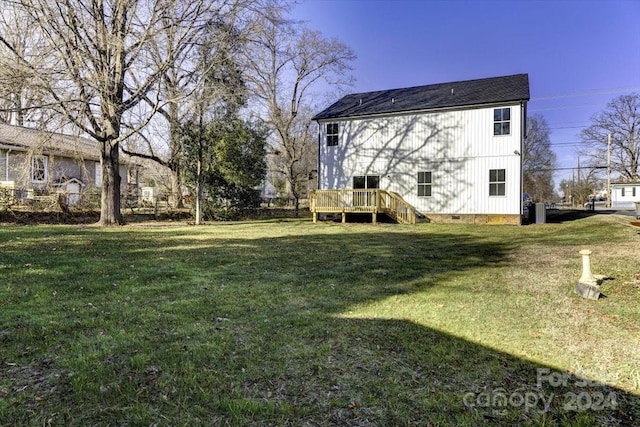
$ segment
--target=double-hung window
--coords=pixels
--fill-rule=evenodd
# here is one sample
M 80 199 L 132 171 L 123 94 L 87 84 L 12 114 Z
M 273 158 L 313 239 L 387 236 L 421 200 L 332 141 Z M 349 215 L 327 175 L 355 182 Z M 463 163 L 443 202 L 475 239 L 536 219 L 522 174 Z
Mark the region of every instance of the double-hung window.
M 417 187 L 419 197 L 427 197 L 432 195 L 432 172 L 418 172 L 417 180 L 417 184 L 418 188 Z
M 33 156 L 31 164 L 31 179 L 32 183 L 46 183 L 47 179 L 47 156 Z
M 494 121 L 493 119 L 494 127 L 494 135 L 510 135 L 510 108 L 498 108 L 494 109 Z
M 505 196 L 506 192 L 506 178 L 505 169 L 489 169 L 489 196 Z
M 339 141 L 339 127 L 338 123 L 330 123 L 326 124 L 326 142 L 327 146 L 337 146 Z

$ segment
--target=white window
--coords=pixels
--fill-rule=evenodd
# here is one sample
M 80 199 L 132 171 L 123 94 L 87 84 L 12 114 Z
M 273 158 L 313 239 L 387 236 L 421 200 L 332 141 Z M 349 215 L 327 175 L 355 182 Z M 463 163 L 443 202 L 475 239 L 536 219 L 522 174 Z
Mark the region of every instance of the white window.
M 32 183 L 47 183 L 47 170 L 48 158 L 45 156 L 33 156 L 31 164 L 31 179 Z
M 636 197 L 636 187 L 630 187 L 631 193 L 630 195 L 628 192 L 627 192 L 625 187 L 622 187 L 621 190 L 621 196 L 623 197 L 627 196 Z
M 510 108 L 498 108 L 494 110 L 494 135 L 510 135 Z
M 326 126 L 326 140 L 327 146 L 337 146 L 339 141 L 339 127 L 338 123 L 328 123 Z
M 505 196 L 506 192 L 506 176 L 505 169 L 489 169 L 489 196 Z
M 418 186 L 418 197 L 427 197 L 432 195 L 432 172 L 418 172 L 417 182 Z
M 102 170 L 101 163 L 97 161 L 94 165 L 95 171 L 94 177 L 95 179 L 95 183 L 96 187 L 101 187 L 102 183 Z
M 0 180 L 8 180 L 8 171 L 7 167 L 8 163 L 8 152 L 6 151 L 0 151 Z

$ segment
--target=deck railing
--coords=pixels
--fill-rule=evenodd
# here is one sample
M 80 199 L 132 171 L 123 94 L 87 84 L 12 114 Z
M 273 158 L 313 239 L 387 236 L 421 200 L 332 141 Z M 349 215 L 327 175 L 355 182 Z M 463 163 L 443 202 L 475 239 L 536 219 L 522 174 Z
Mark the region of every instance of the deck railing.
M 416 213 L 415 208 L 402 199 L 397 193 L 390 192 L 378 189 L 342 189 L 338 190 L 315 190 L 311 192 L 309 201 L 310 203 L 310 209 L 313 214 L 314 221 L 317 221 L 317 215 L 320 213 L 341 213 L 343 222 L 346 221 L 346 213 L 371 213 L 373 222 L 375 222 L 377 213 L 385 213 L 399 223 L 414 224 L 416 221 Z

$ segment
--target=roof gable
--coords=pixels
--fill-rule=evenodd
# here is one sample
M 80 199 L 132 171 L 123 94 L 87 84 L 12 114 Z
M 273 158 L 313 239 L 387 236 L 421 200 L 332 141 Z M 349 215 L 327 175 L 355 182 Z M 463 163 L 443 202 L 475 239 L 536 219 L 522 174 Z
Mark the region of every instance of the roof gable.
M 315 116 L 313 120 L 320 120 L 375 115 L 380 115 L 406 112 L 471 106 L 476 105 L 504 103 L 530 100 L 528 74 L 515 75 L 437 84 L 346 95 L 335 103 Z

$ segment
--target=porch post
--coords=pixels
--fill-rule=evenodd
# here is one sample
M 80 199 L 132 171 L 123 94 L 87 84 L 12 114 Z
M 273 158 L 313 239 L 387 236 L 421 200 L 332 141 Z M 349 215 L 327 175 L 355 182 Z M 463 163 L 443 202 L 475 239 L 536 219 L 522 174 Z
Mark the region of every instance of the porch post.
M 372 223 L 375 224 L 377 223 L 377 214 L 380 204 L 380 200 L 381 196 L 380 191 L 376 189 L 373 194 L 373 206 L 372 219 Z

